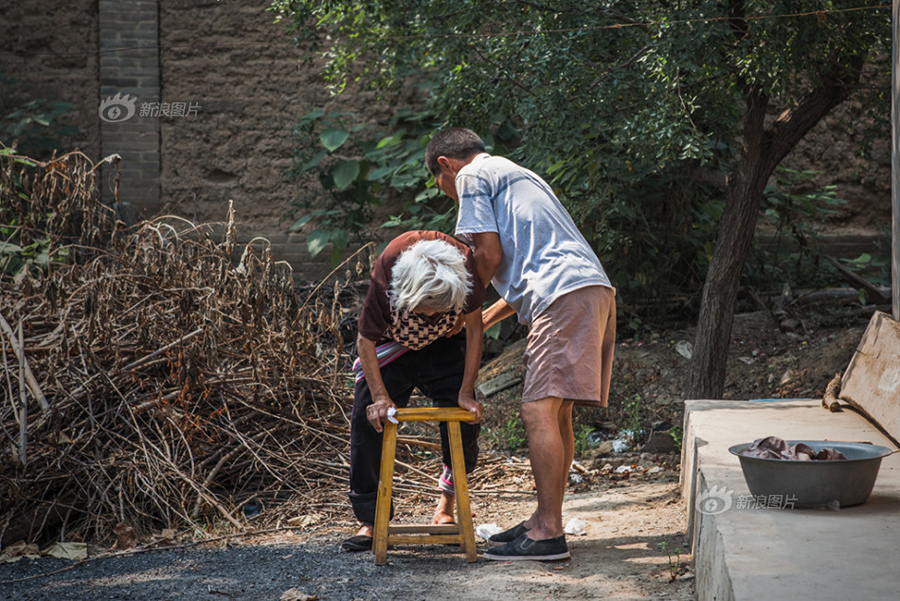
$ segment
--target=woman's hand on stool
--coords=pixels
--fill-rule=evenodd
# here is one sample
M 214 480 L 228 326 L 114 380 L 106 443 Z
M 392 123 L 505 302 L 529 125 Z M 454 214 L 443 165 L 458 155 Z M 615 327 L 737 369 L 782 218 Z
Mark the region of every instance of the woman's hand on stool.
M 384 423 L 388 421 L 388 411 L 393 408 L 396 409 L 396 406 L 391 399 L 388 397 L 377 400 L 367 407 L 366 411 L 368 420 L 376 432 L 382 432 Z
M 474 399 L 473 395 L 470 393 L 466 393 L 460 392 L 458 402 L 459 407 L 471 412 L 475 414 L 476 418 L 472 423 L 480 422 L 483 416 L 484 410 L 483 405 Z

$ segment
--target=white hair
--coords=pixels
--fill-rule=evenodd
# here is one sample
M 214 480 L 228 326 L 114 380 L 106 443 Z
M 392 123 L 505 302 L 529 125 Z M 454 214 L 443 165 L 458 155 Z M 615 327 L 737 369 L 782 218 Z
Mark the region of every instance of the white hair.
M 442 312 L 449 311 L 457 312 L 462 310 L 465 304 L 465 300 L 472 288 L 472 277 L 465 265 L 465 256 L 460 250 L 449 243 L 441 240 L 420 240 L 401 253 L 392 269 L 392 281 L 390 294 L 396 309 L 412 311 L 419 309 L 429 309 Z

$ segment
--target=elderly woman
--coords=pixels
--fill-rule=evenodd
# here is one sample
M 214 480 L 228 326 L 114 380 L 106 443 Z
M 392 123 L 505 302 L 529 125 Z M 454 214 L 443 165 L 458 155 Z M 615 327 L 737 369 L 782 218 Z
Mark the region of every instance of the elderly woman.
M 475 413 L 479 422 L 484 408 L 474 399 L 474 386 L 482 355 L 483 337 L 481 306 L 486 296 L 485 288 L 474 268 L 474 258 L 467 246 L 440 232 L 412 231 L 396 237 L 378 258 L 371 275 L 371 283 L 359 319 L 357 347 L 359 357 L 354 366 L 357 376 L 351 420 L 350 487 L 349 495 L 355 515 L 362 525 L 358 533 L 343 542 L 342 549 L 349 551 L 359 551 L 371 548 L 376 505 L 383 427 L 391 408 L 405 407 L 415 387 L 438 407 L 458 406 Z M 433 520 L 435 524 L 452 523 L 455 498 L 446 425 L 441 423 L 441 438 L 444 469 L 439 481 L 441 494 Z M 474 469 L 477 460 L 479 424 L 462 422 L 461 429 L 466 471 Z

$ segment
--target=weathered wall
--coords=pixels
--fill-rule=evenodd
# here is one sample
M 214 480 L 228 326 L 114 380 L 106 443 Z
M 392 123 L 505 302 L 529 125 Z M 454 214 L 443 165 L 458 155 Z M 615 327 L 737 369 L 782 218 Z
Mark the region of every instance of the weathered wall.
M 99 88 L 98 21 L 97 0 L 42 0 L 38 2 L 25 2 L 10 0 L 0 0 L 0 75 L 15 81 L 0 80 L 0 111 L 4 115 L 36 98 L 72 103 L 76 108 L 62 121 L 75 126 L 80 130 L 78 134 L 62 139 L 63 148 L 67 150 L 78 148 L 93 158 L 100 155 L 98 106 Z M 0 136 L 0 140 L 7 144 L 13 142 Z
M 285 175 L 292 163 L 294 144 L 291 129 L 299 116 L 326 103 L 339 103 L 373 121 L 387 117 L 386 105 L 374 101 L 371 93 L 347 92 L 336 101 L 328 96 L 316 62 L 302 49 L 296 47 L 282 25 L 273 23 L 274 13 L 267 11 L 269 0 L 45 0 L 38 2 L 0 1 L 0 52 L 13 54 L 0 55 L 0 74 L 20 80 L 13 84 L 0 84 L 0 110 L 28 98 L 43 97 L 71 102 L 77 107 L 69 118 L 82 132 L 64 141 L 66 148 L 79 147 L 96 161 L 114 147 L 101 143 L 98 109 L 103 98 L 138 82 L 135 69 L 152 70 L 154 61 L 158 63 L 159 101 L 169 112 L 157 117 L 137 115 L 132 121 L 157 132 L 159 148 L 159 183 L 135 175 L 134 157 L 124 156 L 122 185 L 133 191 L 156 185 L 160 201 L 154 206 L 141 206 L 144 218 L 160 212 L 174 214 L 196 222 L 217 222 L 225 219 L 229 200 L 233 200 L 243 240 L 259 233 L 272 241 L 277 257 L 290 260 L 302 277 L 312 279 L 330 270 L 329 249 L 313 260 L 306 254 L 303 234 L 286 234 L 292 220 L 287 214 L 300 186 Z M 821 170 L 820 183 L 838 185 L 838 195 L 852 201 L 839 219 L 829 224 L 835 230 L 851 226 L 868 231 L 890 221 L 890 151 L 887 139 L 877 148 L 874 161 L 857 154 L 858 134 L 846 109 L 840 108 L 816 127 L 785 162 L 793 168 Z M 134 35 L 101 40 L 98 10 L 100 6 L 121 10 L 120 21 L 134 20 Z M 134 52 L 109 50 L 135 44 L 150 45 L 155 35 L 158 47 L 156 58 L 137 60 Z M 155 5 L 158 30 L 148 23 L 141 25 L 140 10 L 152 14 Z M 100 90 L 101 67 L 120 67 Z M 152 100 L 152 92 L 140 101 Z
M 317 67 L 310 65 L 303 50 L 297 48 L 282 25 L 274 24 L 268 0 L 48 0 L 30 3 L 0 0 L 0 53 L 0 74 L 18 81 L 0 84 L 0 110 L 8 112 L 29 100 L 40 97 L 69 102 L 77 106 L 65 120 L 81 129 L 79 134 L 62 140 L 65 149 L 78 147 L 96 161 L 113 152 L 122 155 L 121 199 L 130 201 L 142 219 L 161 213 L 174 214 L 198 223 L 224 221 L 229 201 L 233 200 L 242 240 L 259 234 L 271 239 L 277 258 L 289 260 L 302 277 L 313 279 L 330 271 L 330 249 L 313 259 L 306 253 L 304 235 L 288 234 L 290 205 L 298 185 L 285 175 L 292 163 L 294 142 L 290 131 L 300 115 L 330 101 Z M 99 118 L 100 102 L 117 93 L 138 96 L 137 114 L 120 124 Z M 371 107 L 371 93 L 346 96 L 355 107 Z M 111 200 L 111 170 L 104 169 L 104 198 Z M 163 108 L 152 115 L 140 113 L 144 102 Z M 149 48 L 151 52 L 132 49 L 136 46 Z M 148 172 L 158 170 L 158 179 Z
M 255 231 L 285 231 L 284 217 L 294 192 L 285 174 L 292 162 L 291 128 L 300 113 L 307 112 L 325 98 L 315 72 L 301 72 L 301 51 L 296 48 L 281 26 L 273 24 L 274 14 L 266 11 L 268 0 L 160 0 L 163 92 L 163 101 L 192 101 L 202 105 L 195 117 L 162 120 L 162 199 L 178 214 L 199 222 L 224 220 L 229 200 L 233 200 L 237 218 Z
M 244 239 L 257 233 L 272 241 L 275 257 L 289 261 L 303 278 L 314 279 L 330 272 L 330 247 L 313 259 L 306 252 L 305 236 L 286 232 L 294 220 L 289 214 L 292 200 L 296 197 L 299 184 L 286 176 L 293 162 L 295 141 L 291 132 L 300 116 L 331 101 L 316 63 L 309 63 L 310 54 L 296 46 L 282 25 L 273 23 L 275 14 L 266 10 L 270 0 L 160 0 L 161 54 L 163 102 L 189 101 L 202 105 L 195 117 L 162 119 L 162 199 L 167 211 L 199 223 L 224 221 L 229 200 L 233 201 L 239 231 Z M 339 101 L 374 112 L 371 93 L 349 94 Z

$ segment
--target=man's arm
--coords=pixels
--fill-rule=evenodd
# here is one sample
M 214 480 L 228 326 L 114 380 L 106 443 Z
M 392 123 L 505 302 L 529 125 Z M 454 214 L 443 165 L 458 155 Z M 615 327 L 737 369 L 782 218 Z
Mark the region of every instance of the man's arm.
M 481 280 L 486 287 L 491 282 L 503 257 L 503 251 L 499 236 L 496 232 L 485 232 L 472 234 L 474 245 L 474 256 L 476 269 Z
M 357 340 L 357 349 L 363 372 L 374 402 L 367 409 L 367 419 L 377 432 L 383 432 L 383 423 L 387 422 L 387 413 L 389 408 L 396 407 L 389 395 L 383 381 L 378 363 L 376 348 L 376 342 L 368 339 L 359 334 Z
M 483 327 L 485 331 L 497 323 L 510 316 L 515 314 L 515 310 L 503 299 L 501 298 L 485 310 L 483 316 Z
M 499 236 L 496 232 L 487 232 L 485 233 L 477 233 L 472 235 L 475 248 L 474 253 L 476 268 L 482 280 L 486 284 L 491 281 L 503 257 L 503 252 Z M 485 331 L 492 326 L 515 313 L 514 309 L 501 298 L 485 311 L 483 317 L 483 327 Z
M 480 308 L 469 313 L 464 316 L 466 329 L 466 350 L 463 381 L 459 393 L 458 403 L 460 407 L 476 414 L 476 422 L 480 421 L 483 415 L 483 406 L 475 400 L 474 388 L 481 362 L 483 346 L 482 312 Z

